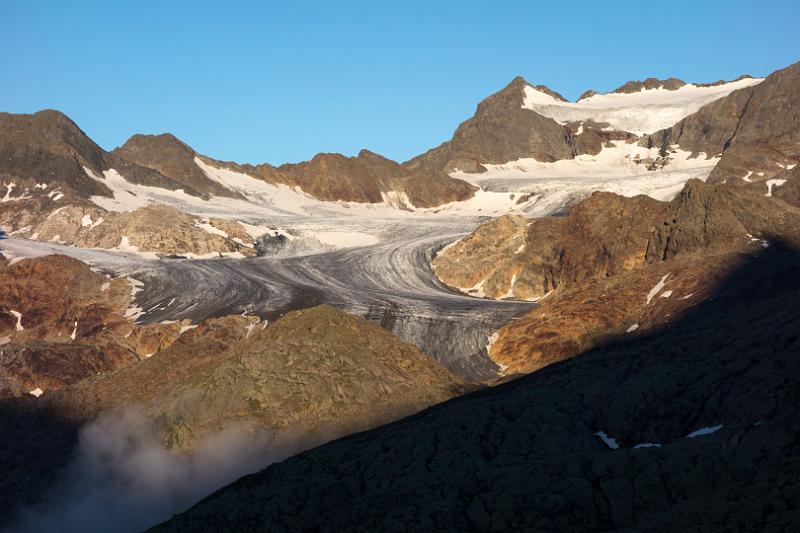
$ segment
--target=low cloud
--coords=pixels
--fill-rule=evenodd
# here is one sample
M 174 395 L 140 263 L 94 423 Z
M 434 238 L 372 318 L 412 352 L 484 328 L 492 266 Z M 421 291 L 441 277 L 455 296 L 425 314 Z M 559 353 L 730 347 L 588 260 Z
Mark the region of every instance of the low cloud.
M 148 419 L 134 408 L 106 414 L 83 428 L 75 459 L 49 493 L 44 495 L 40 504 L 23 510 L 11 531 L 28 532 L 139 531 L 167 519 L 173 514 L 185 509 L 206 495 L 248 473 L 256 471 L 305 447 L 296 440 L 290 445 L 277 446 L 265 437 L 243 429 L 224 431 L 198 442 L 190 454 L 168 451 L 160 443 Z

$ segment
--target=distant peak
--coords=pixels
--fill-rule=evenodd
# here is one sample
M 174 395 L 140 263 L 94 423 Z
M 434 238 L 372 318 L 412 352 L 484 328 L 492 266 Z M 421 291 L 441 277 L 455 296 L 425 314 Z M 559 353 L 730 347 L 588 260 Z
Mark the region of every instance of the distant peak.
M 62 112 L 54 109 L 45 109 L 37 112 L 32 115 L 32 119 L 37 123 L 42 124 L 50 124 L 59 125 L 70 129 L 81 130 L 72 119 Z
M 519 92 L 523 91 L 525 87 L 531 87 L 560 101 L 567 101 L 564 97 L 555 91 L 544 85 L 535 85 L 530 83 L 521 76 L 516 76 L 507 86 L 498 93 Z
M 382 155 L 367 149 L 361 149 L 358 154 L 357 157 L 362 159 L 366 159 L 386 161 L 391 161 L 390 159 Z
M 613 91 L 615 93 L 623 93 L 627 94 L 648 90 L 657 89 L 676 90 L 686 85 L 685 81 L 673 77 L 665 79 L 660 79 L 651 77 L 641 81 L 629 81 L 624 84 Z
M 194 154 L 195 152 L 189 145 L 182 141 L 173 134 L 167 132 L 159 134 L 134 134 L 117 150 L 144 149 L 169 148 L 177 149 L 190 152 Z
M 727 80 L 721 79 L 715 82 L 709 83 L 702 83 L 694 84 L 700 87 L 709 87 L 722 85 L 736 82 L 747 79 L 755 79 L 754 77 L 748 74 L 744 74 L 733 80 Z

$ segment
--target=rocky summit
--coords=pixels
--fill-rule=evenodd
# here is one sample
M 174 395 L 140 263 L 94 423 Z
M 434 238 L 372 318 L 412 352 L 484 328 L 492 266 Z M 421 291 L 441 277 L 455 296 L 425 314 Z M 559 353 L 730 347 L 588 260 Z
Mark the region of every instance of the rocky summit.
M 575 102 L 540 82 L 517 77 L 480 101 L 443 142 L 403 163 L 366 149 L 346 154 L 322 152 L 305 161 L 277 164 L 226 161 L 200 152 L 171 133 L 120 135 L 118 148 L 102 147 L 59 110 L 0 116 L 0 529 L 12 531 L 593 531 L 794 531 L 800 529 L 798 390 L 800 333 L 800 63 L 763 76 L 694 84 L 663 75 L 609 85 L 610 92 L 587 91 Z M 174 130 L 198 146 L 208 146 L 198 131 Z M 126 129 L 124 112 L 106 118 Z

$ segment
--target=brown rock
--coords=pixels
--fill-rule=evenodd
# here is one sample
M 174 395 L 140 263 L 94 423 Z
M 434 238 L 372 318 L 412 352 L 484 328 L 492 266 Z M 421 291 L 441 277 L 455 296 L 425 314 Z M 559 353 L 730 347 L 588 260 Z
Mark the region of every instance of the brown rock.
M 208 178 L 195 161 L 198 154 L 190 147 L 171 134 L 167 133 L 159 135 L 147 135 L 137 134 L 128 139 L 125 144 L 115 149 L 112 153 L 141 166 L 153 169 L 189 190 L 194 190 L 206 195 L 229 196 L 239 196 L 234 192 Z
M 471 287 L 485 280 L 483 287 L 485 295 L 496 298 L 509 293 L 524 299 L 539 298 L 559 287 L 638 268 L 644 265 L 648 243 L 663 208 L 662 203 L 642 195 L 631 199 L 610 193 L 594 193 L 591 197 L 576 205 L 566 217 L 549 217 L 528 221 L 520 217 L 504 217 L 480 226 L 472 235 L 438 255 L 432 263 L 438 277 L 451 286 Z
M 94 272 L 86 264 L 65 256 L 53 255 L 19 261 L 4 267 L 0 276 L 0 375 L 19 390 L 28 391 L 38 388 L 45 390 L 57 389 L 99 372 L 111 371 L 131 364 L 171 344 L 180 334 L 181 323 L 137 326 L 124 314 L 131 305 L 131 286 L 127 280 L 110 278 Z
M 231 427 L 267 428 L 274 437 L 303 434 L 314 443 L 393 420 L 454 396 L 462 389 L 457 379 L 433 359 L 374 324 L 326 306 L 292 312 L 269 326 L 252 317 L 229 317 L 208 320 L 186 333 L 164 350 L 134 366 L 85 380 L 50 397 L 50 401 L 61 411 L 85 420 L 104 410 L 134 404 L 142 406 L 152 420 L 157 420 L 166 445 L 188 449 L 197 438 Z

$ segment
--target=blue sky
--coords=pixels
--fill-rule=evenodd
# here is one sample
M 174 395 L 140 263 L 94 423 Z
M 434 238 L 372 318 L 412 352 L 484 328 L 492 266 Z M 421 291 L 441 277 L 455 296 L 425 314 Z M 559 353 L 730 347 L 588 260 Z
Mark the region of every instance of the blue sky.
M 736 77 L 743 72 L 761 76 L 800 60 L 800 4 L 795 0 L 630 2 L 623 0 L 584 2 L 462 1 L 196 2 L 160 1 L 103 2 L 0 0 L 0 110 L 19 113 L 54 107 L 66 113 L 106 150 L 115 147 L 135 133 L 172 132 L 202 153 L 222 160 L 280 163 L 308 159 L 318 152 L 340 152 L 351 156 L 364 147 L 402 161 L 447 140 L 459 122 L 471 116 L 478 102 L 520 74 L 533 83 L 544 83 L 572 100 L 586 89 L 610 90 L 631 79 L 674 76 L 697 82 Z

